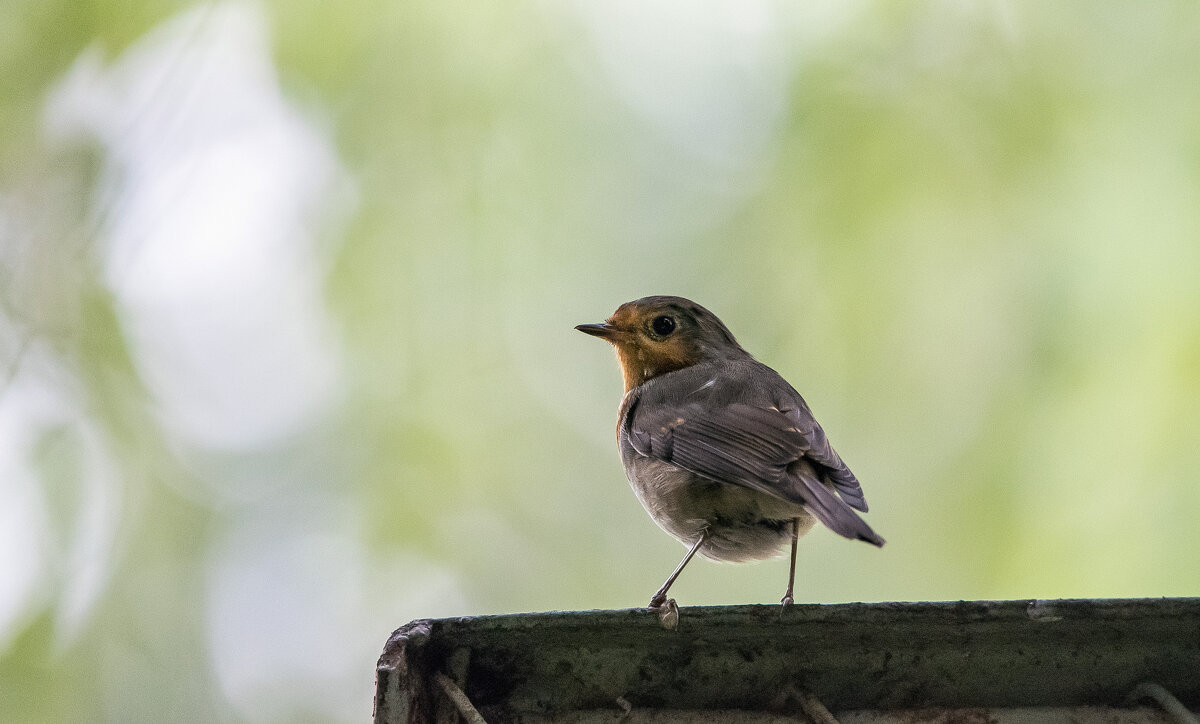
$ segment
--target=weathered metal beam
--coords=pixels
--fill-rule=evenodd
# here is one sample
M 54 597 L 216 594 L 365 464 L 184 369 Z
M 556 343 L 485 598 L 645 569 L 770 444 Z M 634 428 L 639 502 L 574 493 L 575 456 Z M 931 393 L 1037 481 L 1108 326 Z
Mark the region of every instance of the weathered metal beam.
M 390 638 L 378 663 L 375 721 L 379 724 L 458 720 L 460 712 L 443 683 L 455 686 L 486 721 L 588 721 L 587 714 L 629 712 L 629 721 L 685 721 L 707 712 L 722 720 L 763 721 L 801 710 L 802 699 L 809 694 L 835 714 L 854 721 L 898 721 L 901 713 L 934 708 L 1045 711 L 1074 707 L 1120 707 L 1137 684 L 1154 681 L 1193 709 L 1200 700 L 1200 598 L 1177 599 L 1089 600 L 793 605 L 781 616 L 779 606 L 683 607 L 677 631 L 663 629 L 656 616 L 644 609 L 530 614 L 418 621 L 398 629 Z

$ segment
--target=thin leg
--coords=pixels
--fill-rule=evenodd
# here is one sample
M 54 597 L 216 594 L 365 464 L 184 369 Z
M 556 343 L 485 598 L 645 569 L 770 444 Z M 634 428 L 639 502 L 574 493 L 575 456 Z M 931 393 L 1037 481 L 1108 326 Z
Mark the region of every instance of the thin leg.
M 656 608 L 662 606 L 666 601 L 666 594 L 670 587 L 680 574 L 686 565 L 710 536 L 710 531 L 706 528 L 702 532 L 699 538 L 691 548 L 666 581 L 653 597 L 649 605 L 650 608 Z
M 792 521 L 791 554 L 790 559 L 790 569 L 787 589 L 785 595 L 780 603 L 785 607 L 793 603 L 793 597 L 795 574 L 797 552 L 799 519 L 795 517 Z

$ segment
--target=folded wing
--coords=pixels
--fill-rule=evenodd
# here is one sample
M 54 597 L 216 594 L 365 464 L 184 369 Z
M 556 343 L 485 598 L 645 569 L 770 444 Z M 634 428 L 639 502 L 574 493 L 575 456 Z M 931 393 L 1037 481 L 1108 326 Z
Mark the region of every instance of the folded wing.
M 652 414 L 632 409 L 627 433 L 635 451 L 711 479 L 746 487 L 802 505 L 832 530 L 846 537 L 881 545 L 885 542 L 852 508 L 866 509 L 859 483 L 833 451 L 813 417 L 789 415 L 776 408 L 735 403 L 712 409 L 693 404 L 656 409 Z

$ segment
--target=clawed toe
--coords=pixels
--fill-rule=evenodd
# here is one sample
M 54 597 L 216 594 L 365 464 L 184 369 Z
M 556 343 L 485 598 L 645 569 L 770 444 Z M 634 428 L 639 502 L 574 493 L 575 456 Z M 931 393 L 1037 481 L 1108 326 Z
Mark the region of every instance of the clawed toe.
M 657 612 L 660 625 L 667 630 L 675 630 L 678 628 L 679 616 L 679 609 L 674 599 L 667 599 L 656 606 L 652 605 L 650 609 Z

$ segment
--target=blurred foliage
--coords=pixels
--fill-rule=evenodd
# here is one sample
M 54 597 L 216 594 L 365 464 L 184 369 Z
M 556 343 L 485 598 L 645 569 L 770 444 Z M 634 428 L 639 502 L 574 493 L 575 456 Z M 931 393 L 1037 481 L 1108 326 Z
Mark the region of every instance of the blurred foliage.
M 264 5 L 10 0 L 0 7 L 0 547 L 0 719 L 7 721 L 360 721 L 368 716 L 373 659 L 391 629 L 415 617 L 642 605 L 683 551 L 651 523 L 625 485 L 612 437 L 621 381 L 610 351 L 571 327 L 604 318 L 622 301 L 649 294 L 685 294 L 717 312 L 750 351 L 794 382 L 865 485 L 882 552 L 814 531 L 801 547 L 801 601 L 1197 595 L 1200 379 L 1200 7 L 1190 3 L 976 3 L 751 4 L 270 2 Z M 741 567 L 694 563 L 673 592 L 685 605 L 777 601 L 787 574 L 783 561 Z M 282 138 L 295 138 L 270 186 L 189 186 L 212 159 L 245 156 Z M 144 204 L 183 231 L 211 221 L 192 242 L 134 223 Z M 257 122 L 267 131 L 229 153 L 226 138 Z M 261 395 L 238 380 L 280 380 L 281 391 Z M 216 73 L 229 97 L 197 91 Z M 258 231 L 228 244 L 221 225 Z

